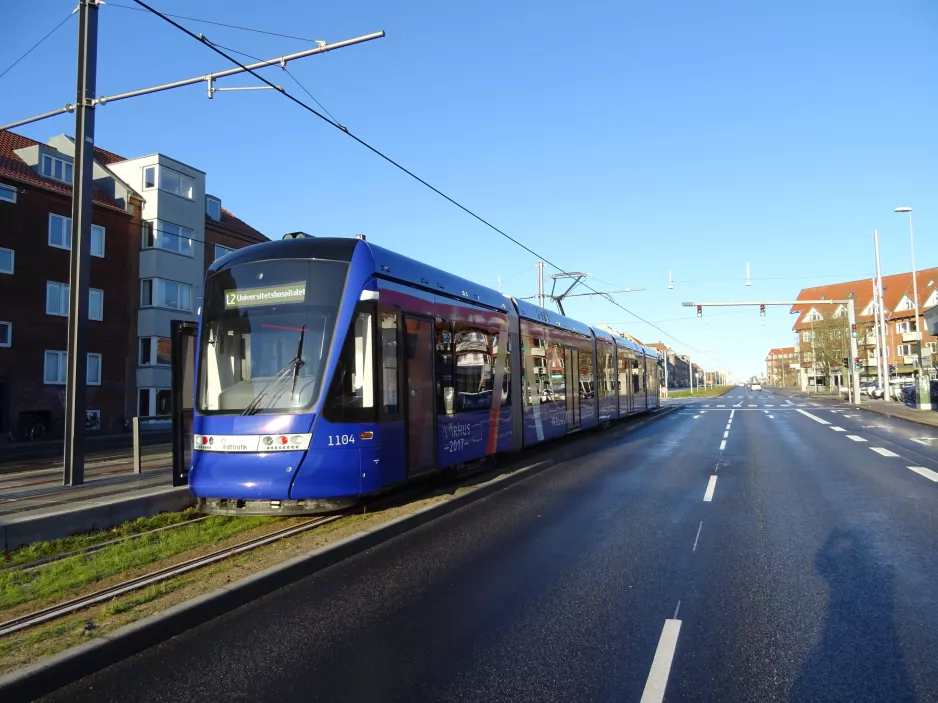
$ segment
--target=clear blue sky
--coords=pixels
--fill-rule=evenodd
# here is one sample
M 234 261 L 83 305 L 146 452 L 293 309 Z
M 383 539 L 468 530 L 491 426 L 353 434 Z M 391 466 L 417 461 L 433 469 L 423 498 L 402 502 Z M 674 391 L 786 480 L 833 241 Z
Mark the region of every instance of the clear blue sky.
M 613 323 L 644 340 L 715 352 L 703 363 L 747 374 L 760 371 L 768 348 L 792 343 L 791 318 L 784 309 L 770 309 L 765 327 L 754 310 L 709 316 L 707 327 L 681 300 L 791 299 L 801 287 L 872 274 L 872 229 L 880 229 L 884 274 L 909 270 L 908 221 L 891 211 L 899 204 L 915 207 L 918 268 L 938 265 L 938 98 L 938 4 L 934 0 L 753 2 L 749 0 L 648 2 L 344 2 L 340 3 L 153 0 L 161 10 L 332 42 L 384 28 L 387 38 L 292 64 L 292 70 L 341 123 L 565 269 L 586 271 L 600 280 L 648 290 L 617 297 L 621 303 L 682 341 L 676 342 L 602 299 L 570 301 L 567 313 L 585 321 Z M 534 258 L 273 92 L 223 93 L 209 102 L 202 85 L 104 106 L 97 111 L 97 144 L 127 157 L 160 151 L 207 171 L 209 191 L 222 197 L 225 206 L 273 238 L 292 230 L 346 237 L 364 231 L 372 241 L 491 286 L 534 265 Z M 150 15 L 106 5 L 101 10 L 98 94 L 106 95 L 227 68 L 224 59 Z M 75 18 L 1 80 L 0 122 L 4 123 L 73 102 L 77 23 Z M 0 71 L 74 8 L 75 0 L 39 0 L 7 6 Z M 218 43 L 266 58 L 306 48 L 302 42 L 183 21 Z M 37 140 L 73 130 L 73 117 L 63 116 L 20 129 Z M 536 287 L 534 269 L 504 284 L 510 294 L 531 295 Z M 286 75 L 273 68 L 267 75 L 302 96 Z M 746 262 L 752 262 L 753 287 L 743 287 Z M 251 76 L 228 80 L 228 85 L 251 85 Z M 674 270 L 675 290 L 667 290 L 668 270 Z

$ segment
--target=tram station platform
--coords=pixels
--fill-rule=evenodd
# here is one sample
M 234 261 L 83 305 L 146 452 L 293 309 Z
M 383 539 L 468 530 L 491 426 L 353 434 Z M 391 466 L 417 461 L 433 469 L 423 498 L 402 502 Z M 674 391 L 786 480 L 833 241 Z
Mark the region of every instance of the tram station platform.
M 141 473 L 134 473 L 132 457 L 124 455 L 91 456 L 86 460 L 84 484 L 77 486 L 64 486 L 61 463 L 0 474 L 0 550 L 9 550 L 29 543 L 59 538 L 90 531 L 106 529 L 120 523 L 161 512 L 182 510 L 194 503 L 187 487 L 172 487 L 172 451 L 155 449 L 144 456 Z

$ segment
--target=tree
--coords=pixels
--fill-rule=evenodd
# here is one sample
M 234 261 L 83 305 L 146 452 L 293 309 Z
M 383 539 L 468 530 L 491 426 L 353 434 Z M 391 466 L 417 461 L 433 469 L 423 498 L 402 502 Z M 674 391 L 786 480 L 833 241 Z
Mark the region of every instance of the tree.
M 832 373 L 836 370 L 842 370 L 845 374 L 849 369 L 849 364 L 854 362 L 850 358 L 850 331 L 847 325 L 847 318 L 845 314 L 837 315 L 833 314 L 825 319 L 812 320 L 807 341 L 802 334 L 800 344 L 803 357 L 806 361 L 810 361 L 815 370 L 814 377 L 823 376 L 828 378 L 827 385 L 831 385 Z M 844 368 L 844 358 L 848 358 L 848 367 Z

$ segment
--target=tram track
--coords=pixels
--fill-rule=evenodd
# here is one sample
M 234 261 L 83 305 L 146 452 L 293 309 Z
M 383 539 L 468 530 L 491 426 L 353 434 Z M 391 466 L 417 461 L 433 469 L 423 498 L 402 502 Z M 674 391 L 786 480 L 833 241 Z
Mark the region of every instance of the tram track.
M 323 525 L 340 519 L 345 516 L 340 514 L 316 518 L 237 543 L 228 547 L 135 577 L 65 602 L 27 613 L 15 618 L 0 623 L 0 638 L 29 628 L 37 626 L 126 594 L 142 589 L 269 544 L 304 533 Z

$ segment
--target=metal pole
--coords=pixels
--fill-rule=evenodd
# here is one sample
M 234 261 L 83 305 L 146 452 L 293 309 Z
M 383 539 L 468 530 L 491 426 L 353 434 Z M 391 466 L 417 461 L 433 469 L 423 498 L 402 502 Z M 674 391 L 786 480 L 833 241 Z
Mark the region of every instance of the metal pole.
M 861 404 L 860 387 L 860 371 L 856 367 L 855 361 L 858 357 L 858 340 L 852 333 L 856 321 L 854 300 L 850 299 L 847 307 L 848 317 L 848 324 L 850 332 L 850 350 L 851 354 L 850 359 L 853 370 L 852 387 L 853 403 L 857 405 Z
M 871 279 L 874 323 L 872 328 L 874 339 L 875 355 L 877 378 L 877 384 L 879 388 L 883 388 L 882 361 L 883 359 L 878 328 L 879 320 L 876 279 Z
M 132 420 L 133 440 L 133 463 L 134 473 L 138 474 L 142 473 L 142 465 L 140 448 L 139 417 L 135 416 Z
M 538 306 L 544 308 L 544 263 L 539 261 L 537 264 L 538 278 L 538 291 L 537 296 Z
M 94 98 L 96 86 L 96 67 L 98 12 L 98 0 L 79 0 L 79 36 L 78 47 L 74 174 L 72 209 L 72 228 L 66 382 L 65 435 L 64 440 L 63 481 L 64 485 L 81 485 L 84 477 L 84 447 L 86 416 L 87 349 L 85 336 L 87 324 L 89 289 L 94 149 Z M 102 363 L 98 370 L 99 375 L 104 373 Z
M 694 393 L 694 370 L 692 358 L 689 352 L 688 353 L 689 374 L 690 378 L 690 387 L 691 393 Z
M 812 317 L 811 323 L 812 347 L 812 372 L 814 379 L 814 390 L 815 394 L 818 392 L 817 387 L 817 364 L 815 342 L 814 321 Z
M 883 293 L 881 272 L 878 239 L 878 230 L 874 230 L 874 243 L 876 267 L 877 287 L 880 304 L 880 332 L 882 337 L 883 355 L 883 362 L 884 402 L 891 402 L 891 389 L 889 365 L 889 353 L 887 329 L 885 320 L 886 312 Z
M 917 284 L 917 277 L 914 248 L 914 234 L 912 216 L 912 212 L 910 209 L 909 215 L 912 273 L 915 322 L 917 341 L 918 383 L 917 408 L 921 410 L 930 410 L 931 408 L 929 384 L 925 382 L 923 374 L 922 341 L 922 327 L 919 312 L 919 302 Z
M 205 81 L 210 85 L 217 79 L 245 72 L 244 68 L 238 67 L 148 88 L 93 99 L 94 104 L 103 104 L 129 98 L 195 84 Z M 246 69 L 257 70 L 271 66 L 278 65 L 284 68 L 287 62 L 384 37 L 384 30 L 374 33 L 279 57 L 246 65 Z M 65 107 L 5 125 L 0 126 L 0 131 L 48 118 L 74 109 L 75 105 L 66 105 Z

